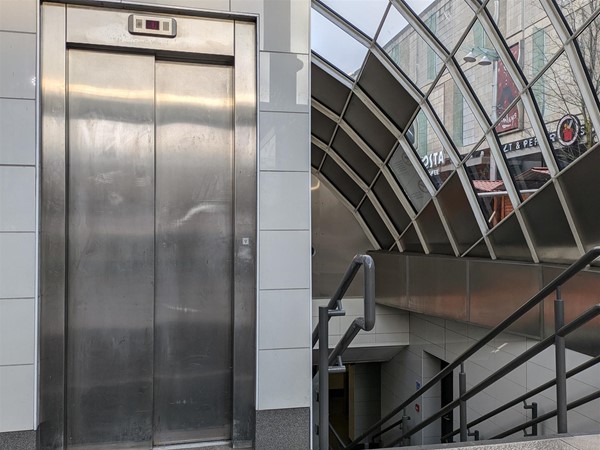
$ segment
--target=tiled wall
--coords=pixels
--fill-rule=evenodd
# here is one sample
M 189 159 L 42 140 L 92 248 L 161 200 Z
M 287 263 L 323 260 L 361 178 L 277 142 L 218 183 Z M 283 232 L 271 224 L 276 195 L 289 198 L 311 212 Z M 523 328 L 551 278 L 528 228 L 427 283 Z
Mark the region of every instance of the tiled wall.
M 368 332 L 361 330 L 350 345 L 350 348 L 380 346 L 397 346 L 409 344 L 409 313 L 396 308 L 376 304 L 376 319 L 374 329 Z M 364 303 L 362 298 L 355 297 L 343 298 L 342 304 L 346 315 L 339 317 L 332 317 L 329 322 L 329 347 L 333 348 L 356 318 L 364 316 Z M 318 298 L 313 300 L 312 315 L 313 324 L 317 325 L 319 318 L 319 307 L 328 305 L 329 299 Z
M 35 146 L 36 50 L 37 0 L 1 0 L 0 5 L 0 432 L 32 429 L 34 425 L 35 360 L 36 264 L 36 151 Z
M 382 365 L 382 413 L 386 413 L 415 391 L 417 382 L 426 383 L 428 362 L 436 358 L 451 362 L 489 330 L 466 324 L 410 313 L 410 345 L 391 361 Z M 468 419 L 472 420 L 502 405 L 508 401 L 554 378 L 554 346 L 546 350 L 473 398 L 468 403 Z M 475 354 L 465 365 L 468 389 L 478 383 L 536 343 L 537 341 L 506 333 L 493 340 L 491 344 Z M 600 433 L 600 399 L 568 412 L 568 431 L 573 434 Z M 480 431 L 481 439 L 487 439 L 500 432 L 525 421 L 526 417 L 531 418 L 530 411 L 525 411 L 521 404 L 475 427 Z M 600 387 L 600 367 L 596 366 L 568 379 L 567 392 L 569 401 L 594 392 Z M 420 405 L 420 413 L 416 412 L 414 403 L 407 408 L 413 425 L 437 410 L 426 397 L 414 402 Z M 539 416 L 555 409 L 555 388 L 550 388 L 530 400 L 538 403 Z M 412 444 L 438 443 L 439 427 L 428 427 L 413 437 Z M 572 368 L 588 360 L 588 356 L 567 350 L 567 369 Z M 556 434 L 556 419 L 550 419 L 539 426 L 539 434 Z M 458 379 L 455 370 L 454 389 L 455 398 L 458 391 Z M 454 418 L 455 429 L 459 426 L 457 409 Z M 521 432 L 514 437 L 522 436 Z
M 311 319 L 310 266 L 309 73 L 309 0 L 144 0 L 147 3 L 259 14 L 260 33 L 259 194 L 259 233 L 258 364 L 257 409 L 268 409 L 309 407 L 311 387 L 310 360 L 310 323 Z M 36 212 L 35 201 L 36 159 L 35 154 L 36 36 L 37 0 L 0 0 L 0 432 L 35 429 L 35 322 Z

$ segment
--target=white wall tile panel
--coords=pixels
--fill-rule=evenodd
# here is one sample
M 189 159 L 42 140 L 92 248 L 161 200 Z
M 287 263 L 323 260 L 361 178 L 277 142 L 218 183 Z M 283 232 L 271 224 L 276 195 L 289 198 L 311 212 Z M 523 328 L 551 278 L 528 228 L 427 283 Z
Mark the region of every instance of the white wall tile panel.
M 311 319 L 309 309 L 307 306 L 310 302 L 310 290 L 279 290 L 261 291 L 259 295 L 259 349 L 310 348 Z
M 310 174 L 306 172 L 260 172 L 260 230 L 308 230 L 310 224 L 307 212 L 310 206 Z
M 0 232 L 11 231 L 35 231 L 35 167 L 0 166 Z
M 30 298 L 34 297 L 35 262 L 35 233 L 0 233 L 0 299 L 5 298 Z
M 309 54 L 309 22 L 310 0 L 231 0 L 231 10 L 238 12 L 249 12 L 259 14 L 261 18 L 260 23 L 260 50 L 305 54 Z
M 305 380 L 310 380 L 312 367 L 310 349 L 259 350 L 258 388 L 258 409 L 262 410 L 305 407 L 309 407 L 311 399 L 311 384 Z
M 34 360 L 34 299 L 2 299 L 0 302 L 0 365 L 12 365 L 33 364 Z
M 308 56 L 292 54 L 260 52 L 260 111 L 308 112 L 309 88 L 308 80 L 309 74 L 309 68 Z
M 310 231 L 260 231 L 259 258 L 260 262 L 259 281 L 260 289 L 306 289 L 310 287 Z
M 303 171 L 309 171 L 309 158 L 308 154 L 310 129 L 309 124 L 309 115 L 305 113 L 260 112 L 260 140 L 259 149 L 260 170 Z
M 26 430 L 33 429 L 34 369 L 34 365 L 19 365 L 17 366 L 0 366 L 0 432 Z
M 31 165 L 35 165 L 35 100 L 5 99 L 0 98 L 0 164 Z
M 0 30 L 5 31 L 15 31 L 36 33 L 36 20 L 37 0 L 0 0 Z
M 35 67 L 36 57 L 36 38 L 35 34 L 31 34 L 7 32 L 0 32 L 0 97 L 18 98 L 31 99 L 35 99 L 35 81 L 36 71 Z

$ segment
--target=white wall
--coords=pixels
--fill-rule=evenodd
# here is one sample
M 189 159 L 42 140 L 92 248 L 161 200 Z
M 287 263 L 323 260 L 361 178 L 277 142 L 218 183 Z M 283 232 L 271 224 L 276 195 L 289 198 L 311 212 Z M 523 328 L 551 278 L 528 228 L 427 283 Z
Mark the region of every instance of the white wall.
M 309 115 L 309 0 L 143 0 L 147 3 L 260 14 L 260 45 L 259 128 L 260 132 L 259 175 L 259 225 L 258 368 L 257 409 L 310 407 L 311 394 L 310 349 L 311 296 L 310 291 L 310 188 Z M 36 289 L 36 149 L 35 145 L 36 39 L 37 0 L 0 0 L 0 432 L 33 429 L 37 426 L 35 407 L 36 391 L 35 293 Z
M 410 345 L 392 360 L 382 365 L 382 414 L 386 413 L 415 391 L 417 381 L 423 383 L 427 381 L 428 354 L 440 359 L 450 362 L 485 334 L 488 330 L 475 326 L 418 314 L 410 313 Z M 551 347 L 468 401 L 468 419 L 472 420 L 502 405 L 508 401 L 554 378 L 554 347 Z M 468 389 L 478 383 L 536 343 L 538 341 L 506 333 L 501 335 L 467 361 L 465 368 Z M 573 434 L 600 433 L 600 399 L 568 412 L 568 431 Z M 525 410 L 519 405 L 475 427 L 481 433 L 481 439 L 487 439 L 498 433 L 525 421 Z M 596 366 L 573 377 L 566 383 L 569 402 L 600 389 L 600 367 Z M 440 399 L 422 398 L 407 407 L 411 426 L 435 412 Z M 539 416 L 555 408 L 555 389 L 551 388 L 529 400 L 538 402 Z M 439 443 L 439 426 L 429 426 L 413 437 L 412 444 Z M 588 360 L 588 356 L 567 350 L 567 369 L 572 368 Z M 539 425 L 539 434 L 556 434 L 556 419 L 551 419 Z M 458 392 L 458 379 L 455 370 L 454 397 Z M 454 414 L 455 429 L 458 428 L 458 408 Z M 419 403 L 421 409 L 420 413 L 415 412 L 415 403 Z M 531 418 L 529 410 L 526 417 Z M 515 437 L 522 436 L 519 432 Z
M 0 5 L 0 432 L 32 429 L 34 425 L 35 357 L 36 237 L 36 149 L 35 144 L 36 128 L 35 124 L 36 72 L 36 0 L 1 0 Z

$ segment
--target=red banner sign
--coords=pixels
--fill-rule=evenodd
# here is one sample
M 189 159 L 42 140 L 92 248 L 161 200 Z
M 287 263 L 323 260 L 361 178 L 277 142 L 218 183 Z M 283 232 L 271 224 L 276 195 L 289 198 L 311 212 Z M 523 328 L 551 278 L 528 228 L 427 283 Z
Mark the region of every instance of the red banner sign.
M 518 90 L 507 70 L 503 62 L 499 60 L 497 66 L 496 106 L 496 110 L 497 118 L 502 118 L 496 127 L 497 133 L 502 133 L 517 129 L 519 128 L 519 109 L 518 104 L 514 106 L 508 111 L 506 109 L 511 102 L 518 96 Z M 520 44 L 518 43 L 510 47 L 510 52 L 518 63 L 520 56 Z

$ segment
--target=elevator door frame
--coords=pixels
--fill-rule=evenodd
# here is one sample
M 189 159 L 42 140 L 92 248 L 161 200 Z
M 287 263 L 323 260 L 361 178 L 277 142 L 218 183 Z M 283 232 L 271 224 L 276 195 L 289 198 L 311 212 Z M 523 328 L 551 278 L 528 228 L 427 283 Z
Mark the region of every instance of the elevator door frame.
M 257 46 L 255 18 L 250 16 L 233 20 L 229 16 L 207 18 L 205 13 L 173 8 L 140 6 L 123 4 L 115 5 L 117 9 L 84 7 L 65 3 L 43 3 L 41 10 L 40 58 L 41 138 L 41 177 L 40 294 L 40 443 L 42 448 L 64 448 L 66 424 L 66 317 L 67 179 L 67 116 L 66 93 L 68 48 L 83 48 L 152 53 L 161 57 L 233 65 L 234 148 L 233 291 L 233 368 L 232 441 L 236 447 L 253 446 L 255 423 L 256 310 L 257 166 Z M 175 17 L 178 22 L 178 37 L 171 38 L 131 35 L 123 31 L 124 20 L 132 13 Z

